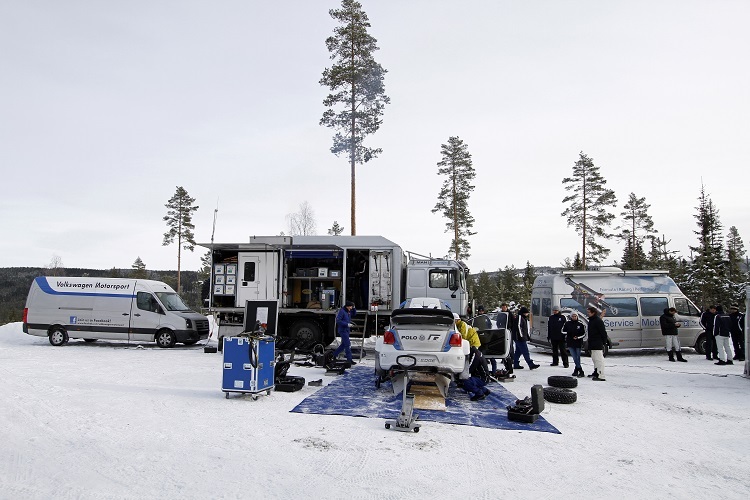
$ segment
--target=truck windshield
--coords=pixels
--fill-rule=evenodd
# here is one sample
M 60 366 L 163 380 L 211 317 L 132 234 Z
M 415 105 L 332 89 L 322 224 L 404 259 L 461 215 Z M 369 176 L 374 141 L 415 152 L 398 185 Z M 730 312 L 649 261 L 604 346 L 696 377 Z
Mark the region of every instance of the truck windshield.
M 180 297 L 177 293 L 169 292 L 156 292 L 157 296 L 168 311 L 187 311 L 191 309 L 186 306 Z

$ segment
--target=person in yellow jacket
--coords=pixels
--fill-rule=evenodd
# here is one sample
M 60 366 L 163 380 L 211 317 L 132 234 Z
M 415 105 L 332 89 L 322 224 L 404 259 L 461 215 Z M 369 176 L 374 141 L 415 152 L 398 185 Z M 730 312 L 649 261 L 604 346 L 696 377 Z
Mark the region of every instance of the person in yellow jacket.
M 460 333 L 463 339 L 469 341 L 470 346 L 478 349 L 481 344 L 479 336 L 475 328 L 472 327 L 462 320 L 460 318 L 458 314 L 454 313 L 454 318 L 456 326 L 456 330 Z

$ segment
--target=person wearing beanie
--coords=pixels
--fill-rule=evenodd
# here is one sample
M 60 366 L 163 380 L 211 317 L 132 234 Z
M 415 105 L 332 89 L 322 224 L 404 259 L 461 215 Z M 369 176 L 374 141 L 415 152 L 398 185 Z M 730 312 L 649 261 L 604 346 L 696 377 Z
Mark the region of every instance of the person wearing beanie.
M 344 306 L 338 312 L 335 320 L 337 333 L 341 338 L 341 343 L 333 354 L 334 360 L 344 351 L 348 362 L 349 366 L 357 364 L 353 360 L 350 338 L 351 328 L 355 325 L 351 322 L 357 312 L 353 301 L 347 301 Z
M 530 356 L 527 343 L 530 339 L 529 324 L 529 311 L 526 307 L 522 306 L 519 311 L 517 319 L 513 321 L 511 331 L 513 335 L 513 339 L 515 344 L 514 369 L 519 369 L 523 368 L 520 364 L 520 357 L 523 356 L 530 370 L 538 369 L 540 365 L 534 363 Z
M 719 361 L 714 364 L 718 365 L 733 365 L 730 336 L 731 326 L 731 320 L 729 315 L 724 312 L 722 305 L 716 305 L 716 315 L 714 319 L 714 329 L 713 333 L 717 346 Z
M 675 354 L 676 352 L 677 361 L 684 362 L 688 361 L 682 357 L 680 344 L 678 334 L 678 329 L 681 325 L 681 323 L 675 320 L 676 308 L 664 308 L 664 314 L 660 316 L 660 324 L 661 330 L 666 342 L 666 348 L 670 362 L 675 362 Z

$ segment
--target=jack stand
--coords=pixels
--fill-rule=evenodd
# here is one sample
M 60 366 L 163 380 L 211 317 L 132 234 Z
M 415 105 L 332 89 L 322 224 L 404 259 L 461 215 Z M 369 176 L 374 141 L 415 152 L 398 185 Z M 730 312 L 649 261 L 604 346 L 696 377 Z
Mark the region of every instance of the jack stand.
M 414 406 L 414 400 L 415 396 L 412 394 L 408 394 L 409 376 L 408 369 L 414 366 L 417 362 L 415 356 L 405 355 L 397 357 L 397 363 L 404 371 L 404 384 L 402 406 L 399 416 L 396 420 L 386 420 L 384 428 L 389 429 L 393 426 L 394 430 L 405 432 L 419 432 L 421 424 L 415 423 L 419 416 L 413 414 Z

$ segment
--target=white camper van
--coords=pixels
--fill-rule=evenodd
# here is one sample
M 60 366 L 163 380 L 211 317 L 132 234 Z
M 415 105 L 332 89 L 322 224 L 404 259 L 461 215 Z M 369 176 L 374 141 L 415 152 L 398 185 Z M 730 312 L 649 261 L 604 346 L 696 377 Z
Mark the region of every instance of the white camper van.
M 32 283 L 23 316 L 23 330 L 26 334 L 47 337 L 53 346 L 63 345 L 71 338 L 81 338 L 90 342 L 100 339 L 146 342 L 155 341 L 159 347 L 170 348 L 177 342 L 189 345 L 207 338 L 209 329 L 207 318 L 189 309 L 175 291 L 165 283 L 151 280 L 83 277 L 36 277 Z
M 705 353 L 705 336 L 700 323 L 700 312 L 695 306 L 681 291 L 666 271 L 624 271 L 618 268 L 605 268 L 599 271 L 565 271 L 560 275 L 546 275 L 537 277 L 533 285 L 531 311 L 533 319 L 530 343 L 539 346 L 550 346 L 547 336 L 547 323 L 553 306 L 579 311 L 585 319 L 586 307 L 593 306 L 604 312 L 603 320 L 614 348 L 649 348 L 664 347 L 664 340 L 661 331 L 659 319 L 665 308 L 674 307 L 677 311 L 676 319 L 683 324 L 679 329 L 679 337 L 682 347 L 693 347 L 700 353 Z

